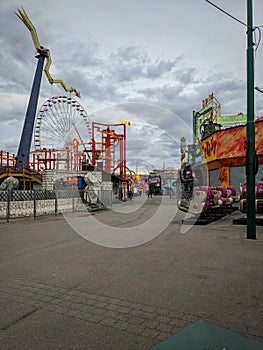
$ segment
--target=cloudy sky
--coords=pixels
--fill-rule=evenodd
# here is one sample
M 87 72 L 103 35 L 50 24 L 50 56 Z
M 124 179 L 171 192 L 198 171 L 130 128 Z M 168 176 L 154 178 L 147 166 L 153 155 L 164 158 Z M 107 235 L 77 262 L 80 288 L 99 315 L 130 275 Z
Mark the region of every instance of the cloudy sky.
M 119 123 L 121 117 L 133 121 L 133 126 L 128 129 L 128 158 L 146 163 L 154 163 L 154 167 L 172 166 L 171 159 L 178 165 L 178 147 L 181 136 L 186 136 L 191 143 L 192 111 L 201 109 L 201 100 L 213 92 L 222 106 L 222 114 L 246 113 L 246 27 L 222 13 L 203 0 L 121 0 L 80 0 L 70 1 L 66 0 L 24 1 L 9 0 L 0 2 L 1 17 L 0 24 L 1 51 L 0 80 L 0 149 L 16 153 L 37 61 L 34 48 L 29 31 L 17 17 L 15 11 L 23 6 L 37 30 L 41 45 L 50 49 L 53 62 L 50 71 L 54 79 L 63 79 L 67 86 L 75 87 L 81 94 L 79 101 L 89 115 L 97 122 Z M 246 0 L 214 0 L 214 3 L 240 20 L 246 23 Z M 39 103 L 39 108 L 49 97 L 66 94 L 60 85 L 50 85 L 43 74 Z M 255 86 L 263 87 L 263 50 L 261 42 L 256 52 L 255 67 Z M 263 0 L 254 0 L 254 25 L 259 26 L 263 24 Z M 255 92 L 255 115 L 263 116 L 263 94 Z M 259 41 L 259 32 L 254 39 Z

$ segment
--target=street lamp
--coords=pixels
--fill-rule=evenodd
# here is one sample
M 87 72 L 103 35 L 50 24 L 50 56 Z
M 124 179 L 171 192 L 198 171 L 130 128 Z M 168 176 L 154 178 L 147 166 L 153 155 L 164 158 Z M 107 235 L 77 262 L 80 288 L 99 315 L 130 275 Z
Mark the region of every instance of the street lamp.
M 247 115 L 246 138 L 246 172 L 247 194 L 247 239 L 256 239 L 256 227 L 255 204 L 255 163 L 256 159 L 255 150 L 255 132 L 254 109 L 254 63 L 253 30 L 254 32 L 253 23 L 252 0 L 247 0 Z

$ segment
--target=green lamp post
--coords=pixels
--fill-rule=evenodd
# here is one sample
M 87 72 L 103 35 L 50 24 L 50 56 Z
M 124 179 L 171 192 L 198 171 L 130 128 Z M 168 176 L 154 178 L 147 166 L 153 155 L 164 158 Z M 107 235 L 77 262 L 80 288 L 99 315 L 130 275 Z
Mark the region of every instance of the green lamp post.
M 246 172 L 247 194 L 247 239 L 256 239 L 256 227 L 255 204 L 255 164 L 256 160 L 255 147 L 255 133 L 254 110 L 254 67 L 253 28 L 253 19 L 252 0 L 247 0 L 247 107 L 246 146 Z

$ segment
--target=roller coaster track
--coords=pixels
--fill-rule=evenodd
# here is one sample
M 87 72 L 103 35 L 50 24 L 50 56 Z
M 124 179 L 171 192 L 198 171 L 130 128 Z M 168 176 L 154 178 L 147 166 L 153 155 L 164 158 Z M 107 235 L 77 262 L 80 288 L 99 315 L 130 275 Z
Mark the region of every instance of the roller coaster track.
M 74 92 L 76 96 L 80 97 L 80 92 L 76 90 L 77 89 L 71 87 L 69 88 L 65 85 L 64 81 L 60 79 L 53 79 L 49 71 L 50 67 L 52 63 L 51 57 L 49 49 L 45 48 L 44 47 L 40 45 L 40 43 L 36 30 L 34 26 L 27 15 L 25 10 L 22 8 L 20 11 L 18 8 L 18 13 L 16 13 L 16 14 L 20 20 L 24 23 L 29 30 L 35 47 L 37 51 L 38 52 L 43 54 L 44 53 L 46 57 L 46 63 L 44 69 L 45 74 L 50 84 L 59 84 L 63 87 L 65 91 L 70 92 Z

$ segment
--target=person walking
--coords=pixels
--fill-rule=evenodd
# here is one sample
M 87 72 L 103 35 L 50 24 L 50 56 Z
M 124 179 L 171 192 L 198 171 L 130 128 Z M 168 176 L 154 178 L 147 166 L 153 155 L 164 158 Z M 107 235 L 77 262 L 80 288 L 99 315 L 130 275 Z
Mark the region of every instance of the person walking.
M 123 187 L 121 183 L 119 185 L 118 196 L 120 201 L 121 200 L 122 202 L 123 198 Z
M 154 192 L 153 185 L 151 184 L 149 184 L 148 198 L 151 197 L 151 199 Z
M 131 189 L 129 189 L 128 193 L 128 197 L 130 200 L 131 202 L 133 198 L 133 193 Z

